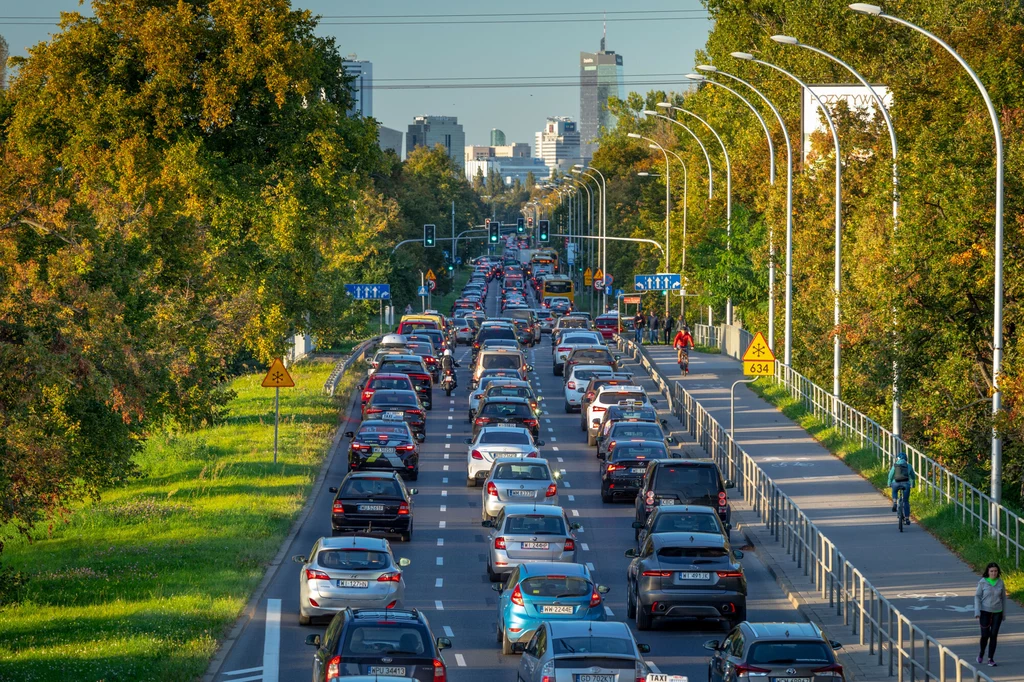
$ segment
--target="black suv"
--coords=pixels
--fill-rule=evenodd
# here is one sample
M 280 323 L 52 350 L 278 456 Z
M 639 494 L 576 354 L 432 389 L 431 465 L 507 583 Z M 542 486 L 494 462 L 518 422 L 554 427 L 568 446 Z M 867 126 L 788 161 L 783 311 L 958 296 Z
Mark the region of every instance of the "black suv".
M 331 523 L 333 536 L 354 532 L 362 532 L 382 535 L 393 534 L 407 542 L 411 540 L 413 525 L 412 496 L 419 492 L 414 488 L 407 488 L 401 478 L 394 473 L 351 472 L 344 478 L 340 487 L 330 487 L 329 492 L 336 494 L 332 504 Z
M 504 424 L 521 426 L 529 429 L 535 441 L 540 440 L 539 422 L 528 398 L 505 396 L 493 396 L 482 401 L 473 423 L 472 435 L 474 439 L 483 427 Z
M 372 470 L 394 471 L 414 480 L 418 479 L 419 448 L 411 426 L 401 418 L 393 419 L 369 419 L 362 422 L 356 432 L 345 432 L 345 437 L 352 439 L 349 445 L 349 471 Z
M 306 644 L 317 648 L 313 664 L 313 679 L 329 681 L 338 678 L 361 675 L 409 678 L 422 682 L 436 682 L 447 679 L 446 666 L 440 651 L 451 647 L 451 641 L 445 637 L 434 638 L 425 616 L 415 609 L 348 609 L 336 613 L 323 636 L 315 634 L 306 637 Z
M 659 418 L 653 406 L 647 405 L 611 405 L 602 415 L 597 437 L 597 457 L 602 460 L 610 450 L 614 449 L 613 443 L 618 439 L 642 438 L 648 440 L 664 440 L 666 448 L 679 442 L 672 436 L 665 436 L 664 429 L 667 425 L 667 420 Z
M 715 508 L 725 527 L 730 529 L 731 509 L 725 491 L 734 487 L 734 482 L 723 480 L 716 463 L 710 460 L 694 460 L 668 459 L 652 461 L 648 465 L 644 479 L 636 498 L 635 521 L 644 524 L 649 514 L 658 506 L 683 505 L 704 505 Z

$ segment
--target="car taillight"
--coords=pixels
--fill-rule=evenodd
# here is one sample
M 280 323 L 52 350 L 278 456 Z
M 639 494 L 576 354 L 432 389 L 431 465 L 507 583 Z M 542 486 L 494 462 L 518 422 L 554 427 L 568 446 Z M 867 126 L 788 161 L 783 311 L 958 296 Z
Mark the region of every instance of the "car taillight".
M 379 582 L 392 582 L 396 583 L 400 582 L 402 577 L 400 572 L 389 572 L 381 575 L 377 580 Z
M 576 387 L 575 381 L 569 381 L 567 384 L 567 388 L 568 388 L 575 391 Z
M 341 656 L 335 656 L 329 660 L 326 670 L 326 674 L 325 678 L 329 681 L 333 678 L 341 678 L 340 668 L 342 660 Z
M 306 580 L 331 580 L 330 576 L 324 572 L 318 570 L 310 569 L 306 569 Z
M 558 347 L 557 350 L 559 352 L 567 352 L 571 350 L 571 347 Z
M 720 507 L 725 507 L 727 504 L 727 495 L 725 491 L 718 493 L 718 503 Z
M 743 573 L 740 571 L 717 571 L 717 576 L 720 578 L 739 578 L 743 576 Z
M 593 412 L 602 412 L 606 411 L 606 407 L 596 406 L 592 406 L 592 408 L 591 408 Z
M 602 600 L 601 594 L 595 589 L 592 592 L 589 605 L 592 608 L 597 606 L 601 604 Z
M 570 538 L 565 540 L 563 548 L 563 551 L 575 551 L 575 544 L 574 540 Z
M 369 400 L 372 396 L 374 392 L 373 390 L 364 390 L 362 394 L 362 398 L 363 402 L 365 402 Z
M 836 677 L 843 678 L 843 667 L 838 664 L 833 664 L 824 667 L 812 670 L 812 674 L 817 677 Z
M 517 585 L 510 598 L 510 601 L 514 604 L 519 606 L 523 606 L 524 604 L 521 591 L 519 585 Z
M 434 678 L 435 682 L 446 682 L 446 669 L 444 663 L 437 659 L 433 659 L 434 673 Z
M 368 408 L 367 410 L 367 414 L 377 414 L 383 412 L 383 410 L 378 408 Z
M 527 457 L 532 458 L 538 457 L 540 452 L 536 451 L 531 451 L 527 456 Z
M 584 399 L 588 401 L 592 400 L 594 396 L 594 392 L 589 392 L 585 395 Z
M 672 577 L 672 571 L 652 570 L 643 571 L 642 575 L 646 577 Z
M 645 500 L 647 505 L 653 505 L 655 500 L 655 495 L 653 491 L 648 491 L 646 495 L 646 499 Z
M 483 417 L 477 417 L 474 422 L 476 425 L 480 425 L 484 424 L 489 423 L 490 419 L 491 418 Z
M 334 502 L 332 508 L 332 512 L 337 513 L 344 513 L 344 507 L 342 502 Z
M 398 515 L 407 515 L 410 513 L 409 504 L 404 501 L 399 504 Z
M 407 445 L 401 445 L 397 446 L 396 450 L 402 452 L 411 452 L 415 449 L 414 445 L 409 444 Z
M 554 497 L 557 493 L 557 484 L 550 484 L 547 489 L 545 496 L 548 497 Z
M 771 671 L 767 669 L 760 668 L 746 664 L 741 663 L 734 666 L 734 671 L 737 678 L 742 677 L 763 677 L 768 675 Z
M 488 482 L 486 489 L 488 495 L 497 497 L 498 493 L 496 485 L 492 482 Z
M 522 420 L 524 424 L 531 427 L 534 427 L 538 425 L 538 420 L 534 418 L 526 418 Z
M 423 412 L 421 410 L 417 409 L 406 409 L 406 414 L 410 415 L 419 416 L 423 416 Z
M 608 451 L 609 453 L 614 449 L 616 445 L 616 441 L 611 441 L 608 446 Z
M 364 444 L 353 442 L 350 447 L 357 452 L 365 451 L 369 451 L 371 446 Z
M 502 536 L 500 536 L 494 539 L 494 549 L 506 550 L 506 539 Z
M 471 455 L 472 459 L 476 460 L 480 460 L 484 459 L 482 453 L 478 450 L 474 449 L 473 451 L 472 449 Z
M 606 470 L 608 472 L 612 472 L 625 469 L 625 466 L 621 465 L 613 464 L 608 464 Z

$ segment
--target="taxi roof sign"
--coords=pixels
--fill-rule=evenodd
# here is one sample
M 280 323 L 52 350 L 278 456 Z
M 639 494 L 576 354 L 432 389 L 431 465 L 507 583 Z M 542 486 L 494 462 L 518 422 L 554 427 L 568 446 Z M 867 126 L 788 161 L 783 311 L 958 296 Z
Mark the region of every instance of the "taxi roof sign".
M 776 359 L 772 351 L 762 333 L 758 332 L 751 343 L 746 350 L 742 357 L 742 361 L 747 362 L 774 362 Z
M 271 388 L 294 387 L 295 384 L 280 358 L 275 358 L 262 382 L 262 387 Z

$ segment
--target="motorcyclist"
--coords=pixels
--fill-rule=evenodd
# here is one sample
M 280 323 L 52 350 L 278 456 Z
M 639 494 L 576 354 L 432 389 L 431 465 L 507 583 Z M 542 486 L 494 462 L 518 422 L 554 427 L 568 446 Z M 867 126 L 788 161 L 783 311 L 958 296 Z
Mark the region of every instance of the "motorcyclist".
M 904 506 L 903 510 L 906 524 L 910 524 L 910 492 L 916 482 L 916 475 L 904 452 L 900 452 L 890 470 L 888 477 L 888 484 L 891 488 L 892 498 L 892 512 L 897 512 L 898 490 L 902 488 L 905 492 L 904 497 Z
M 456 365 L 451 349 L 446 348 L 443 352 L 440 361 L 441 366 L 442 382 L 444 377 L 450 373 L 453 381 L 457 384 L 455 369 Z
M 694 346 L 694 342 L 687 325 L 684 324 L 679 330 L 673 340 L 673 347 L 677 349 L 677 362 L 682 365 L 684 361 L 684 354 L 688 346 L 691 350 Z

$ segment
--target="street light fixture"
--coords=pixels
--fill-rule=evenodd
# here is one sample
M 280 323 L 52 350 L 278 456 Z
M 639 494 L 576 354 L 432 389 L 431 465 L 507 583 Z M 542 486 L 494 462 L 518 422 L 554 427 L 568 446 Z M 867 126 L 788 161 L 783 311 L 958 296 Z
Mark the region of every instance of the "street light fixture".
M 670 187 L 670 161 L 667 150 L 654 140 L 640 135 L 636 133 L 628 133 L 627 137 L 635 139 L 641 139 L 647 141 L 650 149 L 656 149 L 662 152 L 664 156 L 666 165 L 665 174 L 666 196 L 666 214 L 665 223 L 666 227 L 665 246 L 665 273 L 671 272 L 669 257 L 670 231 L 671 200 Z M 665 303 L 667 315 L 669 302 L 666 295 Z

